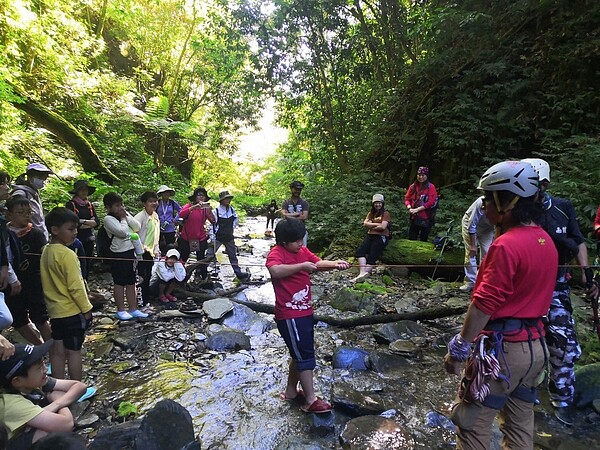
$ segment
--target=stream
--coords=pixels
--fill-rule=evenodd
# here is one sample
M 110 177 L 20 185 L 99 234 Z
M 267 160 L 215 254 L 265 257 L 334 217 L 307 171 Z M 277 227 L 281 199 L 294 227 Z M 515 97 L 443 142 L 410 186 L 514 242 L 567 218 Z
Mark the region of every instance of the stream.
M 101 427 L 110 425 L 110 413 L 122 401 L 132 402 L 138 409 L 138 415 L 144 414 L 160 400 L 168 398 L 178 402 L 190 412 L 202 449 L 233 449 L 237 450 L 375 448 L 451 449 L 455 447 L 453 428 L 446 418 L 457 388 L 458 378 L 445 373 L 442 364 L 447 342 L 462 322 L 462 316 L 406 326 L 402 341 L 410 349 L 391 352 L 387 344 L 378 343 L 373 332 L 382 325 L 340 329 L 318 322 L 315 333 L 317 365 L 315 371 L 315 387 L 319 395 L 334 405 L 334 412 L 320 415 L 302 413 L 297 405 L 280 399 L 279 394 L 285 387 L 289 354 L 269 314 L 256 313 L 267 330 L 253 327 L 249 330 L 250 348 L 232 352 L 207 350 L 206 337 L 223 328 L 217 323 L 209 323 L 204 315 L 120 324 L 110 320 L 115 307 L 109 302 L 102 312 L 95 313 L 95 325 L 86 341 L 86 370 L 99 392 L 90 407 L 101 418 Z M 248 218 L 237 232 L 240 266 L 249 269 L 255 282 L 236 295 L 241 300 L 274 304 L 274 293 L 268 277 L 264 262 L 274 239 L 263 238 L 264 218 Z M 536 409 L 536 448 L 579 450 L 600 447 L 595 434 L 598 422 L 581 413 L 581 426 L 574 430 L 559 425 L 552 415 L 544 388 L 540 389 L 541 403 Z M 468 302 L 468 296 L 454 287 L 433 287 L 404 280 L 399 283 L 406 291 L 398 298 L 382 298 L 393 305 L 398 301 L 420 308 L 427 302 L 434 304 L 443 296 L 455 302 Z M 355 268 L 344 272 L 323 272 L 313 276 L 313 298 L 317 314 L 335 314 L 328 301 L 359 271 Z M 345 347 L 357 348 L 369 353 L 370 370 L 332 368 L 336 352 Z M 221 249 L 218 255 L 220 270 L 218 275 L 224 289 L 234 288 L 233 273 Z M 349 421 L 358 416 L 368 417 L 350 434 Z M 495 428 L 493 448 L 499 448 L 499 429 Z

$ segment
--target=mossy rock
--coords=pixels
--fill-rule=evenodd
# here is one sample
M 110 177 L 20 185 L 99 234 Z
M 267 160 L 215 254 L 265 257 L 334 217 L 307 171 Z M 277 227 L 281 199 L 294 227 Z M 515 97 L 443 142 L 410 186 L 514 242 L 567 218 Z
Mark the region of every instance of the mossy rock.
M 374 295 L 368 292 L 360 291 L 350 288 L 343 288 L 338 291 L 333 299 L 329 302 L 330 306 L 340 311 L 362 312 L 368 314 L 373 314 L 376 312 L 377 308 L 373 300 Z
M 428 267 L 411 267 L 410 270 L 419 274 L 425 277 L 431 277 L 443 279 L 451 281 L 455 281 L 464 276 L 464 271 L 462 267 L 444 267 L 445 265 L 460 266 L 464 265 L 464 250 L 462 246 L 444 250 L 443 255 L 440 250 L 436 250 L 432 242 L 413 241 L 406 239 L 394 239 L 389 242 L 380 260 L 385 264 L 394 265 L 422 265 Z M 439 259 L 439 264 L 436 270 L 435 266 Z

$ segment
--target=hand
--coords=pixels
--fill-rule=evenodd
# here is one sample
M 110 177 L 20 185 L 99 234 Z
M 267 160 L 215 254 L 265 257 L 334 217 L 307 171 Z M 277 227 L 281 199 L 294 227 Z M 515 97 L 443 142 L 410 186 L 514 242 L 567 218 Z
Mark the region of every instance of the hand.
M 336 267 L 337 269 L 344 270 L 350 268 L 350 264 L 347 262 L 343 260 L 338 260 L 340 261 L 336 261 Z
M 0 359 L 4 361 L 11 357 L 14 353 L 15 349 L 14 345 L 4 337 L 5 336 L 0 335 Z
M 469 257 L 472 258 L 477 256 L 477 247 L 470 247 L 469 252 Z
M 597 299 L 600 294 L 600 290 L 597 282 L 594 281 L 591 285 L 591 286 L 586 287 L 586 296 L 590 299 Z
M 410 214 L 416 214 L 420 211 L 419 208 L 410 208 L 409 211 Z
M 20 294 L 22 289 L 22 286 L 19 280 L 17 280 L 17 281 L 11 284 L 10 285 L 11 290 L 10 291 L 10 296 L 16 296 Z
M 461 365 L 460 361 L 458 361 L 452 358 L 449 353 L 445 355 L 444 360 L 444 367 L 448 374 L 460 375 L 461 373 Z
M 306 272 L 311 273 L 315 272 L 317 270 L 317 266 L 315 263 L 307 261 L 301 264 L 302 270 Z

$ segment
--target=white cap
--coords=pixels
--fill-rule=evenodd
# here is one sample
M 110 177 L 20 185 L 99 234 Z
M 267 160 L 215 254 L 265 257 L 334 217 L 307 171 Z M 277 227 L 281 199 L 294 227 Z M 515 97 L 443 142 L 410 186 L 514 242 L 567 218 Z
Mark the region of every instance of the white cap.
M 177 259 L 180 259 L 180 254 L 178 250 L 176 249 L 171 249 L 167 251 L 166 256 L 167 258 L 175 256 Z
M 384 202 L 384 196 L 381 194 L 374 194 L 372 198 L 372 203 L 377 202 Z

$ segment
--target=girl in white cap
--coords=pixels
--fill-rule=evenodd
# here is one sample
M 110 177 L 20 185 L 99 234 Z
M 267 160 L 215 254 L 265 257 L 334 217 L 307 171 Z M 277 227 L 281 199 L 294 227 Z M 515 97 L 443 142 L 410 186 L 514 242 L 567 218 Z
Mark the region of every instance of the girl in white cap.
M 364 220 L 363 225 L 367 230 L 367 234 L 356 252 L 357 257 L 360 265 L 360 271 L 358 276 L 350 281 L 354 282 L 359 282 L 365 279 L 369 274 L 384 250 L 388 243 L 390 234 L 388 226 L 391 220 L 390 214 L 384 207 L 384 196 L 381 194 L 375 194 L 372 198 L 372 204 L 371 209 Z

